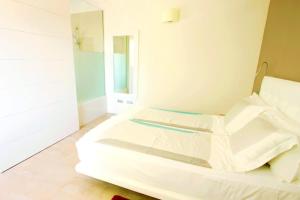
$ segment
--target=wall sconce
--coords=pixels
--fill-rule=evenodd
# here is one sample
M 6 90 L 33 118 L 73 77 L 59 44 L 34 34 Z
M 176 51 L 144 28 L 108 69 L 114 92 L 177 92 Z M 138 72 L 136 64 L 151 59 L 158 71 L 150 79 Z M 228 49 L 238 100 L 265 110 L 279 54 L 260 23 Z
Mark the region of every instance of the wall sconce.
M 95 38 L 93 37 L 88 37 L 83 35 L 78 26 L 76 26 L 73 31 L 73 40 L 74 46 L 80 50 L 81 51 L 97 52 L 96 48 L 95 47 Z
M 80 36 L 80 32 L 79 27 L 75 27 L 75 30 L 73 32 L 73 38 L 74 44 L 78 46 L 80 49 L 82 41 L 80 40 L 82 40 Z
M 162 22 L 166 23 L 170 23 L 179 21 L 180 17 L 180 10 L 177 8 L 172 8 L 170 9 L 169 9 L 165 11 L 162 13 L 162 17 L 161 18 Z
M 269 63 L 265 61 L 264 61 L 260 67 L 259 68 L 257 72 L 256 73 L 255 78 L 257 78 L 259 76 L 265 66 L 265 70 L 263 74 L 263 78 L 268 72 L 269 68 Z

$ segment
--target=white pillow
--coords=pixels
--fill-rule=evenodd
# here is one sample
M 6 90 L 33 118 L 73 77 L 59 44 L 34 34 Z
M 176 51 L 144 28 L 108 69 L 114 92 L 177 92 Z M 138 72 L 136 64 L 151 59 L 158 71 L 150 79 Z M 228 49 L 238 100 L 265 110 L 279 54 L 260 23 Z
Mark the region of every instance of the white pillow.
M 286 152 L 285 152 L 269 162 L 270 168 L 272 173 L 283 180 L 289 182 L 291 182 L 299 178 L 300 172 L 300 147 L 298 146 L 297 146 Z
M 226 114 L 224 119 L 226 132 L 227 131 L 230 135 L 237 131 L 243 127 L 249 122 L 255 118 L 261 113 L 265 111 L 265 110 L 269 108 L 266 106 L 258 100 L 259 97 L 255 94 L 251 96 L 240 101 L 232 107 L 228 113 Z
M 267 120 L 260 116 L 259 116 L 249 122 L 243 127 L 233 134 L 230 135 L 230 145 L 232 154 L 232 158 L 235 171 L 240 172 L 244 172 L 256 169 L 267 163 L 274 158 L 280 154 L 289 150 L 294 146 L 298 144 L 298 140 L 297 136 L 285 130 L 279 129 Z
M 287 182 L 291 182 L 295 180 L 300 177 L 300 147 L 294 147 L 294 148 L 280 155 L 271 161 L 269 163 L 271 171 L 274 175 L 278 177 Z M 280 128 L 283 128 L 288 130 L 297 136 L 300 137 L 300 124 L 290 118 L 280 111 L 276 109 L 272 109 L 274 110 L 269 110 L 262 114 L 266 117 L 276 126 Z
M 260 106 L 270 107 L 271 106 L 267 104 L 258 94 L 254 92 L 252 95 L 247 98 L 247 99 L 249 102 L 249 103 Z
M 267 110 L 263 113 L 264 116 L 268 118 L 268 120 L 272 122 L 275 126 L 288 130 L 300 137 L 300 124 L 292 119 L 291 119 L 286 115 L 277 109 L 275 108 Z
M 297 146 L 288 151 L 281 154 L 269 162 L 270 168 L 273 174 L 278 177 L 285 181 L 290 182 L 294 181 L 296 179 L 300 179 L 300 147 Z M 300 124 L 295 121 L 279 110 L 278 108 L 270 106 L 256 94 L 251 95 L 251 101 L 256 104 L 264 106 L 269 108 L 264 111 L 261 115 L 268 119 L 272 124 L 278 128 L 285 129 L 296 135 L 300 137 Z

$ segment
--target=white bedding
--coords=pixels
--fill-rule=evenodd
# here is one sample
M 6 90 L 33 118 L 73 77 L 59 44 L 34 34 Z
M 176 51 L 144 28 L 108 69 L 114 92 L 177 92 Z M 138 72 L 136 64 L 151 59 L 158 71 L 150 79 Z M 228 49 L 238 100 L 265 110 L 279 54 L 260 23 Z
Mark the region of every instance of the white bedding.
M 76 167 L 77 171 L 89 176 L 149 195 L 161 199 L 176 199 L 180 200 L 199 199 L 230 200 L 249 199 L 295 199 L 299 199 L 300 195 L 299 189 L 299 185 L 283 183 L 276 179 L 270 172 L 268 168 L 264 167 L 247 174 L 240 174 L 224 172 L 210 169 L 175 161 L 149 155 L 141 154 L 137 152 L 132 152 L 108 146 L 103 146 L 89 146 L 90 151 L 85 153 L 87 158 L 91 156 L 89 153 L 98 154 L 98 156 L 92 159 L 83 161 Z
M 128 113 L 109 120 L 94 129 L 82 138 L 76 144 L 80 160 L 76 168 L 77 171 L 86 175 L 102 180 L 161 199 L 246 199 L 300 199 L 300 184 L 296 183 L 290 184 L 282 182 L 272 175 L 267 167 L 261 168 L 248 173 L 232 173 L 179 161 L 111 145 L 104 144 L 98 141 L 109 138 L 137 144 L 176 153 L 190 157 L 213 161 L 222 168 L 222 163 L 228 163 L 228 159 L 231 159 L 224 150 L 228 144 L 221 133 L 212 135 L 207 133 L 187 133 L 154 127 L 147 127 L 127 120 L 134 113 Z M 218 127 L 223 125 L 220 121 L 220 117 L 212 116 L 215 119 L 214 128 L 218 133 Z
M 152 126 L 143 125 L 129 120 L 124 120 L 120 121 L 117 118 L 109 121 L 103 126 L 101 125 L 90 131 L 90 133 L 82 138 L 77 144 L 77 146 L 81 146 L 81 144 L 89 144 L 93 143 L 98 144 L 103 140 L 107 140 L 107 139 L 129 143 L 136 145 L 147 147 L 186 156 L 205 160 L 209 160 L 210 144 L 210 136 L 206 133 L 198 133 L 171 130 L 164 128 Z M 110 127 L 109 123 L 115 124 L 111 127 Z M 115 121 L 119 121 L 118 123 L 115 123 Z M 81 157 L 80 151 L 79 156 Z
M 184 112 L 168 110 L 159 109 L 151 108 L 139 108 L 132 112 L 131 117 L 135 119 L 152 122 L 169 125 L 188 129 L 204 131 L 210 132 L 214 131 L 215 125 L 217 121 L 215 116 L 211 115 L 204 114 L 198 113 Z

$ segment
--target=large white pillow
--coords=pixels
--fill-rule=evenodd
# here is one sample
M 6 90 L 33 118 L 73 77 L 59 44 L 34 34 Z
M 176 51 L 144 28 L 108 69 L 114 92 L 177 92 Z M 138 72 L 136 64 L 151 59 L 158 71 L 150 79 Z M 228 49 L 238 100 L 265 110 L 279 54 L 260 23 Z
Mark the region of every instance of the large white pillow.
M 291 182 L 295 180 L 300 177 L 300 147 L 298 146 L 299 147 L 295 147 L 288 151 L 281 154 L 277 157 L 269 162 L 270 168 L 272 173 L 276 176 L 287 182 Z M 300 138 L 300 124 L 290 118 L 280 111 L 276 109 L 272 109 L 274 110 L 269 110 L 262 114 L 266 117 L 277 127 L 286 129 Z
M 288 130 L 300 137 L 300 124 L 294 120 L 290 118 L 286 115 L 276 108 L 271 108 L 273 109 L 269 109 L 264 112 L 263 115 L 268 118 L 268 120 L 272 122 L 275 126 Z
M 253 94 L 253 95 L 244 99 L 243 99 L 234 105 L 225 116 L 224 120 L 225 124 L 225 128 L 228 133 L 231 134 L 237 131 L 243 127 L 249 122 L 255 118 L 261 113 L 268 109 L 268 108 L 264 102 L 260 101 L 260 98 L 255 94 Z
M 267 107 L 272 107 L 264 101 L 258 94 L 254 92 L 252 95 L 247 98 L 245 99 L 247 99 L 249 103 L 256 105 Z
M 242 119 L 245 121 L 240 124 L 246 124 L 254 118 L 260 115 L 278 129 L 283 129 L 287 130 L 296 135 L 300 137 L 300 124 L 295 121 L 291 119 L 277 108 L 269 105 L 259 96 L 254 92 L 253 95 L 243 100 L 252 105 L 250 106 L 246 106 L 242 112 L 246 113 L 250 113 L 248 120 Z M 278 177 L 285 181 L 290 182 L 296 179 L 300 179 L 300 147 L 297 146 L 279 155 L 273 159 L 269 162 L 270 168 L 273 174 Z M 237 115 L 235 120 L 232 121 L 239 122 L 239 117 L 243 117 L 243 115 Z M 257 106 L 265 108 L 262 112 L 257 108 L 252 106 Z M 230 134 L 233 134 L 234 129 L 229 128 Z M 234 124 L 233 126 L 237 127 L 241 127 Z
M 297 179 L 300 174 L 300 147 L 298 146 L 297 146 L 288 151 L 281 154 L 280 155 L 269 162 L 270 168 L 272 173 L 276 176 L 287 182 L 291 182 Z
M 294 120 L 289 117 L 284 113 L 276 107 L 270 105 L 263 100 L 260 96 L 255 93 L 253 93 L 252 96 L 248 97 L 250 103 L 262 106 L 266 108 L 263 113 L 264 116 L 268 118 L 268 120 L 274 124 L 276 126 L 290 131 L 296 134 L 300 137 L 300 123 Z
M 235 171 L 240 172 L 244 172 L 248 171 L 253 170 L 267 163 L 274 158 L 280 154 L 289 150 L 294 146 L 298 144 L 298 140 L 297 136 L 293 134 L 288 131 L 281 129 L 275 126 L 270 122 L 262 116 L 258 116 L 250 121 L 245 126 L 241 128 L 233 134 L 230 134 L 230 145 L 232 154 L 232 158 Z

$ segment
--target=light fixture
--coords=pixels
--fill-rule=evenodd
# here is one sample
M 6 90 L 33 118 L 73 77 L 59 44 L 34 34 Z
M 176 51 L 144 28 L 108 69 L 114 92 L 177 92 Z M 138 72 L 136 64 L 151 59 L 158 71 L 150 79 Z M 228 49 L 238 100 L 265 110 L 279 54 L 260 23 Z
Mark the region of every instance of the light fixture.
M 82 39 L 80 35 L 80 31 L 78 26 L 76 26 L 73 32 L 73 38 L 74 44 L 78 46 L 80 48 L 82 43 Z
M 170 9 L 169 9 L 163 12 L 162 15 L 162 19 L 161 17 L 162 22 L 169 23 L 175 22 L 179 21 L 180 17 L 180 10 L 177 8 L 172 8 Z
M 268 72 L 269 68 L 269 63 L 265 61 L 264 61 L 260 67 L 259 68 L 257 72 L 256 73 L 255 78 L 257 78 L 259 76 L 265 66 L 265 70 L 263 74 L 263 78 Z

